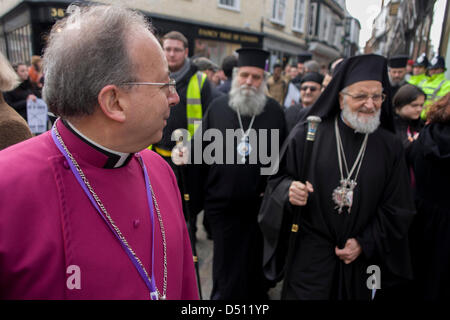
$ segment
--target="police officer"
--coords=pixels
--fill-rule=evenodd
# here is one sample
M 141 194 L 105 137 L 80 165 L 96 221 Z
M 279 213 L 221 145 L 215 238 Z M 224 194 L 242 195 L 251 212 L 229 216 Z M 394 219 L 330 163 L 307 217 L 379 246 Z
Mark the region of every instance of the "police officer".
M 422 53 L 415 61 L 413 65 L 413 75 L 409 78 L 408 83 L 416 86 L 421 87 L 428 79 L 429 78 L 426 72 L 427 72 L 427 67 L 429 66 L 429 62 L 427 58 L 425 53 Z
M 430 75 L 429 79 L 421 86 L 422 90 L 427 94 L 427 98 L 424 105 L 424 108 L 421 115 L 422 119 L 426 120 L 426 113 L 429 106 L 447 94 L 450 90 L 450 80 L 446 79 L 444 72 L 446 71 L 445 62 L 444 57 L 437 55 L 433 57 L 428 68 L 428 71 Z

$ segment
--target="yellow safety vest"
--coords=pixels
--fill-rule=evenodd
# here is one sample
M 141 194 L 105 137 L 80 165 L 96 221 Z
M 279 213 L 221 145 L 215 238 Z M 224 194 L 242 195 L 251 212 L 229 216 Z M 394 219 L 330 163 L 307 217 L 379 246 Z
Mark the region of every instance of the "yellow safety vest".
M 427 81 L 429 77 L 425 74 L 421 74 L 417 75 L 412 75 L 408 81 L 407 82 L 412 85 L 414 85 L 420 87 Z
M 190 139 L 194 134 L 198 127 L 195 121 L 201 121 L 203 116 L 202 110 L 201 95 L 201 91 L 203 87 L 205 81 L 207 77 L 205 73 L 198 72 L 192 76 L 188 84 L 186 95 L 186 105 L 187 127 L 188 131 L 190 134 Z M 171 151 L 162 149 L 155 146 L 155 151 L 161 155 L 167 157 L 171 157 Z M 152 150 L 152 145 L 147 148 Z
M 193 137 L 194 134 L 198 127 L 199 126 L 195 122 L 201 121 L 203 116 L 202 112 L 201 93 L 204 83 L 207 77 L 203 72 L 198 72 L 192 76 L 189 82 L 186 95 L 186 104 L 187 126 L 188 132 L 190 133 L 190 137 Z
M 421 88 L 425 93 L 427 95 L 426 100 L 424 104 L 424 108 L 421 113 L 421 118 L 426 121 L 426 116 L 429 106 L 447 94 L 450 90 L 450 80 L 446 80 L 444 72 L 439 74 L 435 74 L 430 77 L 426 82 L 422 84 Z

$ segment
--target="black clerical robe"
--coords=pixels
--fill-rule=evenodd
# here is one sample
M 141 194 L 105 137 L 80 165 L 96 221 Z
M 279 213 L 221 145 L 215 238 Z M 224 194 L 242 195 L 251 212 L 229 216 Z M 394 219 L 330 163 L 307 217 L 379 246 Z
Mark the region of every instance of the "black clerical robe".
M 312 151 L 307 180 L 312 183 L 314 190 L 309 196 L 307 205 L 301 211 L 297 243 L 292 264 L 291 278 L 287 280 L 287 299 L 312 299 L 317 300 L 340 299 L 370 299 L 372 291 L 367 288 L 367 279 L 373 274 L 366 269 L 373 264 L 381 269 L 381 290 L 403 279 L 410 279 L 412 275 L 407 237 L 407 231 L 414 212 L 414 208 L 401 141 L 392 133 L 382 128 L 369 135 L 367 146 L 354 193 L 353 206 L 349 214 L 346 209 L 339 215 L 332 197 L 333 189 L 339 186 L 340 175 L 333 118 L 324 119 L 319 127 Z M 266 274 L 269 278 L 279 280 L 281 277 L 289 234 L 289 227 L 294 208 L 288 200 L 288 189 L 292 180 L 298 180 L 306 134 L 306 124 L 301 123 L 294 128 L 288 141 L 286 152 L 282 159 L 278 174 L 269 179 L 259 219 L 264 237 L 264 266 Z M 350 170 L 360 149 L 364 136 L 347 126 L 339 119 L 339 128 L 348 165 Z M 345 264 L 335 255 L 335 247 L 343 248 L 348 238 L 356 238 L 362 248 L 362 254 L 350 264 Z
M 415 273 L 415 281 L 412 289 L 413 299 L 449 301 L 450 297 L 449 288 L 450 282 L 450 204 L 448 200 L 448 184 L 450 177 L 450 125 L 446 123 L 431 123 L 423 128 L 418 139 L 412 145 L 409 159 L 413 167 L 416 180 L 415 198 L 417 213 L 410 230 L 413 265 Z
M 225 144 L 225 138 L 229 129 L 241 131 L 237 113 L 228 106 L 228 94 L 213 101 L 204 117 L 202 131 L 204 133 L 211 129 L 218 129 L 223 137 L 223 155 L 224 163 L 202 164 L 200 173 L 190 177 L 190 181 L 204 181 L 199 192 L 194 192 L 194 198 L 198 201 L 199 194 L 204 196 L 204 211 L 210 225 L 214 246 L 213 271 L 213 287 L 210 299 L 218 300 L 229 299 L 261 299 L 265 297 L 269 285 L 264 277 L 262 269 L 262 256 L 263 252 L 262 237 L 257 220 L 257 216 L 268 176 L 261 174 L 261 168 L 271 166 L 267 163 L 263 164 L 259 155 L 255 164 L 249 163 L 251 156 L 247 156 L 245 164 L 241 162 L 242 156 L 237 153 L 236 148 L 240 141 L 239 136 L 235 137 L 230 147 L 229 141 Z M 256 130 L 257 140 L 250 140 L 252 147 L 252 154 L 259 154 L 261 145 L 266 145 L 269 155 L 274 141 L 280 148 L 285 136 L 285 123 L 283 111 L 275 100 L 268 98 L 264 111 L 255 118 L 252 128 Z M 245 132 L 248 128 L 251 121 L 251 116 L 242 116 L 242 124 Z M 205 141 L 203 147 L 203 151 L 212 146 L 212 142 Z M 233 159 L 233 164 L 226 164 L 226 158 L 230 156 L 230 152 Z M 194 140 L 199 138 L 197 132 Z M 279 148 L 274 153 L 278 154 Z M 272 134 L 276 139 L 272 140 Z M 263 129 L 267 130 L 265 135 Z M 191 174 L 196 171 L 192 169 Z
M 292 106 L 286 109 L 285 110 L 285 116 L 287 132 L 290 132 L 303 117 L 305 115 L 307 107 L 304 107 L 301 103 Z
M 391 84 L 391 95 L 392 99 L 400 88 L 407 83 L 405 80 L 401 80 L 398 84 L 394 85 Z

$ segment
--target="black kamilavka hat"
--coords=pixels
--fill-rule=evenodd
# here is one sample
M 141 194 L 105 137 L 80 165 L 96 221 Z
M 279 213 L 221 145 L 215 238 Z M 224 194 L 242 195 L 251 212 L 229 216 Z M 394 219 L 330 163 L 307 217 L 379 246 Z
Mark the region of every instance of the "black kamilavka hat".
M 407 62 L 409 58 L 408 56 L 404 55 L 400 55 L 392 57 L 388 60 L 388 66 L 392 68 L 406 68 Z
M 361 81 L 373 80 L 381 82 L 386 98 L 381 106 L 380 126 L 392 132 L 395 132 L 392 111 L 391 100 L 391 88 L 387 71 L 387 59 L 383 56 L 372 54 L 355 56 L 343 60 L 335 71 L 333 78 L 314 104 L 304 114 L 299 123 L 304 123 L 309 115 L 321 116 L 322 120 L 332 117 L 340 113 L 339 94 L 344 88 L 354 83 Z
M 251 66 L 260 68 L 264 70 L 266 65 L 266 61 L 268 58 L 270 54 L 269 52 L 258 48 L 242 48 L 235 51 L 239 54 L 237 67 L 247 66 Z
M 301 82 L 299 83 L 310 82 L 308 81 L 319 83 L 321 86 L 324 78 L 324 76 L 319 73 L 315 72 L 308 72 L 301 78 Z

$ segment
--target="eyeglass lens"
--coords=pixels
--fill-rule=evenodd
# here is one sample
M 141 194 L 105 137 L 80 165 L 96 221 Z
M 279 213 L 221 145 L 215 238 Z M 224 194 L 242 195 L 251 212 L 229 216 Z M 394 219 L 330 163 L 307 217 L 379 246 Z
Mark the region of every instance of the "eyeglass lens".
M 310 86 L 303 86 L 300 88 L 302 91 L 306 91 L 308 88 L 311 92 L 315 92 L 317 89 L 316 87 Z

